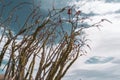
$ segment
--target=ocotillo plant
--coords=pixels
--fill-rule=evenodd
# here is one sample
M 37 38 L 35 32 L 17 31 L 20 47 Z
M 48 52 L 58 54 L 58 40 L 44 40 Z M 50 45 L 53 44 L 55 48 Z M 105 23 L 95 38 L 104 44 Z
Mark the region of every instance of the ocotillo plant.
M 52 9 L 48 10 L 48 14 L 44 17 L 42 16 L 40 7 L 35 7 L 32 3 L 26 2 L 21 2 L 21 3 L 14 5 L 10 11 L 9 12 L 6 19 L 0 20 L 0 25 L 2 28 L 2 33 L 0 39 L 0 43 L 2 43 L 3 39 L 7 39 L 6 40 L 0 52 L 0 66 L 6 54 L 8 56 L 8 62 L 5 67 L 5 69 L 4 80 L 10 80 L 8 79 L 17 80 L 33 80 L 31 79 L 38 80 L 61 80 L 61 79 L 66 73 L 71 66 L 77 59 L 78 57 L 84 55 L 87 51 L 83 48 L 86 47 L 90 48 L 88 44 L 87 45 L 88 38 L 87 40 L 82 31 L 87 28 L 83 25 L 80 25 L 89 17 L 81 16 L 81 12 L 80 10 L 76 11 L 74 6 L 68 6 L 60 9 L 56 9 L 54 6 Z M 23 8 L 25 8 L 26 5 L 30 6 L 30 14 L 29 12 L 27 16 L 25 16 L 26 18 L 22 23 L 17 19 L 19 19 L 16 15 L 21 15 L 17 13 Z M 18 24 L 21 23 L 18 31 L 17 32 L 13 34 L 13 31 L 8 27 L 5 25 L 10 26 L 16 24 L 20 25 Z M 13 3 L 9 3 L 5 4 L 5 2 L 1 7 L 0 11 L 1 9 L 0 17 L 3 17 L 4 13 L 4 8 L 8 7 Z M 89 27 L 93 27 L 97 26 L 97 28 L 102 21 L 103 23 L 103 19 L 99 22 L 94 24 L 89 26 Z

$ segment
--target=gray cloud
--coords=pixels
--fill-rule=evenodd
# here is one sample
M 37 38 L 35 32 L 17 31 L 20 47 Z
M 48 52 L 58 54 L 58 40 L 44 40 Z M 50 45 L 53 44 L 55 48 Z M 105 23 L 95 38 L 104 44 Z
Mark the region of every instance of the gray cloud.
M 111 57 L 104 57 L 94 56 L 89 59 L 85 61 L 87 62 L 84 63 L 89 64 L 100 64 L 109 62 L 115 58 Z
M 120 2 L 120 0 L 105 0 L 105 2 L 111 3 L 112 2 L 116 3 Z

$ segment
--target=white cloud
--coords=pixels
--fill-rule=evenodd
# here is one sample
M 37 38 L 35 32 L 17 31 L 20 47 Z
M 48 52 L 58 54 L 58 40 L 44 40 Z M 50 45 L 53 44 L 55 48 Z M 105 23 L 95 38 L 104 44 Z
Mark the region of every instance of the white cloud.
M 94 2 L 89 2 L 83 7 L 81 8 L 87 13 L 89 13 L 89 9 L 95 13 L 97 13 L 101 14 L 90 18 L 94 19 L 93 20 L 93 22 L 98 21 L 102 18 L 106 18 L 111 21 L 112 21 L 112 24 L 111 24 L 107 22 L 102 23 L 103 27 L 101 27 L 101 31 L 98 30 L 94 28 L 88 29 L 85 31 L 89 34 L 89 38 L 90 38 L 92 42 L 91 43 L 92 51 L 86 56 L 80 57 L 75 63 L 70 70 L 72 70 L 68 72 L 70 73 L 74 73 L 73 75 L 67 76 L 68 78 L 69 79 L 65 78 L 63 80 L 81 80 L 79 79 L 86 80 L 120 80 L 120 69 L 119 71 L 120 61 L 119 63 L 120 59 L 120 26 L 119 28 L 120 22 L 120 13 L 116 13 L 116 11 L 120 9 L 120 3 L 104 3 L 104 1 L 98 1 Z M 97 62 L 93 64 L 89 64 L 85 63 L 86 61 L 91 59 L 91 58 L 95 56 L 99 57 L 96 59 Z M 110 57 L 114 58 L 108 61 L 108 58 L 112 58 Z M 99 65 L 99 62 L 106 62 L 104 63 L 100 63 Z M 78 5 L 80 4 L 78 3 L 77 3 Z

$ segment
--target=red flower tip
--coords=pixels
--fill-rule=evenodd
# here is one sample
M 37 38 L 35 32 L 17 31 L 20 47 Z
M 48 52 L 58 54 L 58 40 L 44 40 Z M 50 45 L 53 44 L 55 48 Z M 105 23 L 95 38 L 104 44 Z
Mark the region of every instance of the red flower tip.
M 67 15 L 68 13 L 69 15 L 72 14 L 72 9 L 68 9 Z

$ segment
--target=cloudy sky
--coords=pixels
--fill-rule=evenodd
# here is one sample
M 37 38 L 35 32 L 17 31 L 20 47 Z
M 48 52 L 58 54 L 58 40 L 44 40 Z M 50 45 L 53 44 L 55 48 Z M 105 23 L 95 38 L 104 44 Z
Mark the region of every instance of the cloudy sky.
M 87 55 L 79 58 L 69 71 L 65 78 L 63 80 L 99 80 L 120 80 L 120 56 L 120 25 L 120 0 L 94 0 L 89 2 L 88 2 L 81 8 L 80 9 L 86 13 L 90 14 L 89 13 L 91 12 L 98 15 L 91 16 L 92 20 L 93 18 L 93 23 L 94 21 L 98 21 L 103 18 L 110 20 L 112 23 L 113 24 L 106 22 L 102 23 L 103 26 L 99 30 L 95 28 L 91 28 L 86 30 L 86 32 L 91 40 L 90 46 L 91 44 L 92 49 Z M 78 6 L 82 3 L 79 1 L 74 3 L 78 5 Z
M 81 10 L 86 14 L 90 15 L 90 17 L 92 20 L 92 22 L 96 22 L 102 19 L 107 19 L 113 23 L 106 22 L 108 21 L 102 23 L 102 25 L 104 26 L 100 27 L 100 30 L 96 28 L 90 28 L 85 30 L 88 35 L 88 38 L 91 39 L 90 45 L 91 47 L 91 49 L 86 56 L 79 57 L 79 59 L 75 62 L 66 75 L 62 80 L 101 80 L 120 80 L 120 56 L 119 58 L 120 54 L 120 0 L 82 0 L 82 3 L 81 0 L 42 0 L 42 6 L 41 4 L 44 13 L 50 8 L 54 1 L 56 6 L 60 8 L 61 7 L 63 7 L 69 4 L 69 5 L 73 5 L 74 4 L 79 7 L 77 9 Z M 36 4 L 37 4 L 39 0 L 36 0 Z M 2 73 L 1 70 L 2 66 L 0 69 L 1 74 Z M 7 62 L 2 62 L 5 63 Z M 92 12 L 92 16 L 91 14 Z

